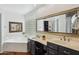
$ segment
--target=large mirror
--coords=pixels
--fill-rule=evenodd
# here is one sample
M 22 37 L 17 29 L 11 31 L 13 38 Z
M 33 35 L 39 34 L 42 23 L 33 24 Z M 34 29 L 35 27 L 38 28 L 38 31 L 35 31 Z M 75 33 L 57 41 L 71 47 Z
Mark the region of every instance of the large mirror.
M 73 33 L 78 34 L 79 30 L 79 18 L 76 12 L 70 12 L 68 13 L 56 16 L 54 16 L 49 18 L 38 20 L 37 21 L 37 31 L 50 32 L 58 32 L 69 33 Z

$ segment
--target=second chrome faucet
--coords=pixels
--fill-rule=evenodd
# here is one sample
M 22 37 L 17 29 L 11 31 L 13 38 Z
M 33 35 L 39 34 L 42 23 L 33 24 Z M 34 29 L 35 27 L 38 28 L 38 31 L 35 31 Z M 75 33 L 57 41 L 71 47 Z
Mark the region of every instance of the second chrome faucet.
M 59 39 L 61 40 L 70 42 L 70 41 L 69 37 L 67 40 L 66 36 L 62 36 L 64 37 Z

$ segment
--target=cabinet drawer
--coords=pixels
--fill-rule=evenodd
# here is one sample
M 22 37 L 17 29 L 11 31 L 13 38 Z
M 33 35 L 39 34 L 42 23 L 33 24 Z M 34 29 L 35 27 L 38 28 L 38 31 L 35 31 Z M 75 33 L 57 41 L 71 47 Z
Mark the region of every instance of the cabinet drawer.
M 50 55 L 57 55 L 57 50 L 54 50 L 50 48 L 47 48 L 47 54 Z
M 72 49 L 60 46 L 59 47 L 59 52 L 60 52 L 67 55 L 79 55 L 79 51 L 72 50 Z
M 72 53 L 70 54 L 75 55 L 79 55 L 79 51 L 72 50 Z
M 61 46 L 59 46 L 59 52 L 62 52 L 66 54 L 71 54 L 72 50 Z
M 57 54 L 53 52 L 54 53 L 48 52 L 47 55 L 57 55 Z
M 49 47 L 53 49 L 58 50 L 58 45 L 48 42 L 47 43 L 47 47 Z

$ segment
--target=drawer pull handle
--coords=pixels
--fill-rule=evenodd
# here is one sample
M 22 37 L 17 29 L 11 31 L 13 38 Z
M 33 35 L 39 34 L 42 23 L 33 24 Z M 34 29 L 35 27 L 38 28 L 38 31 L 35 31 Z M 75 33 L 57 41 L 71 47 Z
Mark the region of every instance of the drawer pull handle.
M 69 52 L 65 51 L 64 52 L 64 53 L 69 54 L 71 54 Z

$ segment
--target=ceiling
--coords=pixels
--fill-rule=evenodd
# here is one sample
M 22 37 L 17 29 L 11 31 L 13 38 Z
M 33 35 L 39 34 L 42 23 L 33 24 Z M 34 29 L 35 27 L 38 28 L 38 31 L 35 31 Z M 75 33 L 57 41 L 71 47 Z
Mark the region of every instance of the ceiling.
M 39 7 L 40 9 L 38 11 L 38 15 L 39 13 L 42 17 L 44 15 L 45 17 L 45 15 L 57 12 L 70 9 L 72 8 L 79 7 L 79 4 L 62 4 L 64 5 L 60 4 L 0 4 L 0 9 L 3 10 L 15 13 L 25 15 L 23 14 L 27 14 L 33 10 L 37 10 Z M 49 12 L 49 10 L 50 10 L 50 11 Z M 40 8 L 40 7 L 41 7 L 41 8 Z
M 24 14 L 28 13 L 34 9 L 40 6 L 40 4 L 0 4 L 0 9 L 11 12 L 20 14 Z

